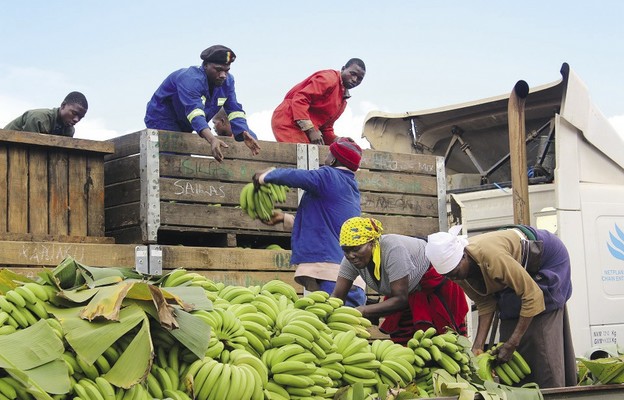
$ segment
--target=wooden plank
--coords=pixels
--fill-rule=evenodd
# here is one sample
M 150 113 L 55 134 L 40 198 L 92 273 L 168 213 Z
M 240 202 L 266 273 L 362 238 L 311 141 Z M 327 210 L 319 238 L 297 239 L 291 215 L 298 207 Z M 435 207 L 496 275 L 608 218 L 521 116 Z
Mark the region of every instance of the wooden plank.
M 380 193 L 372 192 L 361 192 L 361 207 L 363 212 L 368 213 L 377 213 L 434 217 L 438 217 L 437 205 L 437 198 L 431 197 L 418 196 L 403 194 Z
M 439 223 L 437 218 L 398 216 L 369 214 L 367 213 L 362 216 L 375 218 L 382 222 L 385 235 L 390 233 L 411 236 L 427 237 L 425 236 L 439 231 Z
M 133 268 L 135 262 L 134 257 L 135 245 L 104 244 L 76 243 L 8 241 L 0 241 L 0 265 L 28 266 L 55 267 L 69 255 L 85 265 L 100 267 L 122 267 Z
M 66 153 L 54 152 L 49 154 L 49 189 L 50 193 L 49 198 L 49 213 L 50 217 L 49 224 L 49 233 L 53 235 L 68 235 L 68 157 Z
M 244 159 L 248 160 L 252 157 L 259 161 L 288 164 L 296 165 L 297 161 L 296 148 L 296 144 L 290 143 L 281 143 L 269 141 L 258 141 L 261 148 L 260 154 L 256 156 L 252 156 L 250 150 L 241 142 L 236 142 L 233 138 L 219 137 L 230 147 L 223 149 L 224 159 L 226 161 L 234 159 Z M 159 147 L 161 152 L 171 152 L 185 154 L 191 154 L 207 156 L 211 156 L 211 149 L 206 140 L 192 133 L 181 133 L 175 132 L 159 131 Z
M 200 247 L 178 246 L 163 246 L 163 262 L 164 268 L 175 267 L 197 270 L 204 270 L 208 271 L 225 269 L 229 270 L 244 271 L 253 271 L 251 270 L 263 271 L 276 270 L 281 271 L 294 272 L 294 268 L 290 264 L 290 251 L 239 249 L 241 248 L 216 248 Z
M 8 165 L 7 146 L 0 142 L 0 232 L 7 232 L 8 228 L 7 224 L 8 222 Z
M 283 231 L 282 226 L 269 226 L 256 219 L 252 220 L 244 211 L 239 208 L 220 207 L 208 205 L 175 203 L 171 202 L 161 202 L 161 225 L 173 225 L 193 227 L 208 227 L 251 230 L 256 229 L 259 231 Z
M 29 214 L 29 232 L 35 234 L 47 234 L 49 229 L 48 198 L 49 191 L 48 182 L 48 169 L 47 160 L 48 156 L 47 152 L 44 148 L 32 147 L 29 152 L 29 183 L 28 187 L 29 195 L 29 201 L 27 206 L 31 212 Z
M 7 185 L 8 195 L 8 205 L 7 209 L 8 215 L 8 232 L 21 233 L 28 233 L 28 153 L 26 147 L 22 146 L 11 146 L 8 150 L 8 181 Z
M 87 173 L 87 161 L 85 156 L 80 154 L 70 154 L 68 158 L 68 234 L 71 236 L 87 236 L 87 226 L 88 222 L 87 215 L 87 194 L 84 190 L 88 190 Z
M 121 229 L 117 229 L 106 231 L 106 235 L 114 238 L 114 243 L 129 244 L 142 244 L 142 233 L 140 227 L 136 226 L 131 226 Z
M 128 181 L 105 186 L 105 202 L 104 206 L 107 208 L 129 203 L 138 202 L 140 201 L 141 184 L 140 179 L 136 179 Z M 161 185 L 161 194 L 162 192 L 162 183 Z
M 44 234 L 22 233 L 0 233 L 0 241 L 20 241 L 43 242 L 49 242 L 51 241 L 73 243 L 106 243 L 111 244 L 116 243 L 112 237 L 106 237 L 102 236 L 98 237 L 92 236 L 76 236 L 54 235 Z
M 369 191 L 389 193 L 416 194 L 422 195 L 437 196 L 437 177 L 411 174 L 406 174 L 390 172 L 382 173 L 364 170 L 360 170 L 355 174 L 359 185 L 360 191 Z
M 108 185 L 135 179 L 140 179 L 140 160 L 138 155 L 134 155 L 127 157 L 105 162 L 104 166 L 105 184 Z
M 255 172 L 265 170 L 270 167 L 294 167 L 294 165 L 278 165 L 264 161 L 242 160 L 225 160 L 220 163 L 211 158 L 165 154 L 161 153 L 160 158 L 160 177 L 171 177 L 187 179 L 211 179 L 229 181 L 250 182 Z
M 114 145 L 107 142 L 73 138 L 55 135 L 16 131 L 0 129 L 0 142 L 33 145 L 66 149 L 79 150 L 86 152 L 107 153 L 114 154 Z
M 364 169 L 380 171 L 405 172 L 412 174 L 419 174 L 432 176 L 436 176 L 436 156 L 428 155 L 420 155 L 404 153 L 397 153 L 368 149 L 364 149 L 360 165 L 360 169 Z M 321 164 L 329 152 L 329 146 L 319 146 L 319 160 Z
M 131 155 L 140 153 L 140 136 L 142 131 L 129 134 L 107 140 L 107 142 L 112 143 L 114 147 L 114 153 L 106 155 L 104 158 L 105 162 L 124 157 Z
M 86 179 L 84 183 L 85 187 L 88 207 L 87 219 L 88 223 L 87 228 L 87 236 L 104 236 L 105 229 L 104 210 L 105 195 L 104 166 L 102 158 L 99 156 L 88 155 L 86 159 L 87 163 L 86 168 Z
M 240 193 L 242 189 L 247 183 L 230 183 L 226 181 L 212 180 L 165 178 L 160 178 L 160 195 L 161 201 L 166 201 L 189 202 L 207 204 L 216 204 L 238 206 L 240 201 Z M 276 203 L 276 208 L 295 210 L 298 204 L 296 190 L 290 190 L 286 196 L 287 198 L 285 203 Z
M 130 203 L 105 209 L 105 224 L 107 231 L 115 230 L 131 226 L 139 225 L 140 221 L 140 204 L 138 203 Z

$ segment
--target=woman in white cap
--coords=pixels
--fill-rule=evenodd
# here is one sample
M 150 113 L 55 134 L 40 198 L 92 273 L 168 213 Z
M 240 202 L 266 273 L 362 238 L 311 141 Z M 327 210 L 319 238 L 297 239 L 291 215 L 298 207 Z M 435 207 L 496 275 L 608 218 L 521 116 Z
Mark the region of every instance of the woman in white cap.
M 576 385 L 576 368 L 567 313 L 565 305 L 571 294 L 570 261 L 567 250 L 559 238 L 550 232 L 518 224 L 515 228 L 494 231 L 466 238 L 458 236 L 461 226 L 453 226 L 448 233 L 442 232 L 429 235 L 426 250 L 426 255 L 438 272 L 456 281 L 476 304 L 479 316 L 477 330 L 472 350 L 476 354 L 483 352 L 487 335 L 497 310 L 500 317 L 500 339 L 505 343 L 496 351 L 499 362 L 507 362 L 515 350 L 519 351 L 531 366 L 532 372 L 523 382 L 537 382 L 541 388 L 571 386 Z M 528 251 L 529 240 L 534 240 L 533 245 L 543 245 L 534 252 Z
M 378 303 L 358 307 L 364 317 L 374 320 L 380 317 L 386 317 L 379 329 L 389 334 L 395 342 L 405 344 L 418 329 L 427 329 L 433 326 L 440 333 L 444 333 L 448 327 L 462 334 L 466 334 L 465 318 L 468 308 L 465 295 L 459 286 L 440 275 L 432 268 L 424 253 L 425 241 L 418 238 L 394 234 L 382 234 L 383 230 L 381 222 L 372 218 L 355 217 L 347 220 L 342 226 L 340 233 L 340 244 L 345 256 L 342 261 L 333 295 L 343 299 L 355 279 L 362 278 L 370 288 L 385 296 L 385 300 Z

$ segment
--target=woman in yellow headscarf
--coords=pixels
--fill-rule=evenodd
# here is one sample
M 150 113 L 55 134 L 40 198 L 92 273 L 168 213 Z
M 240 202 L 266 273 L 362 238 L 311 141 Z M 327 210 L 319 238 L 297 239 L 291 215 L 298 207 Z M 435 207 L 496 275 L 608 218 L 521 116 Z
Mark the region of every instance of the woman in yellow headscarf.
M 388 333 L 395 342 L 406 343 L 416 330 L 434 327 L 441 333 L 448 327 L 462 334 L 466 333 L 465 317 L 468 310 L 465 295 L 458 285 L 438 274 L 431 266 L 425 255 L 426 241 L 418 238 L 393 234 L 384 234 L 381 222 L 372 218 L 355 217 L 346 221 L 342 226 L 340 236 L 340 244 L 345 256 L 341 264 L 333 296 L 344 299 L 355 279 L 360 275 L 371 289 L 385 296 L 384 300 L 376 304 L 365 305 L 357 307 L 364 316 L 372 320 L 385 317 L 381 330 Z

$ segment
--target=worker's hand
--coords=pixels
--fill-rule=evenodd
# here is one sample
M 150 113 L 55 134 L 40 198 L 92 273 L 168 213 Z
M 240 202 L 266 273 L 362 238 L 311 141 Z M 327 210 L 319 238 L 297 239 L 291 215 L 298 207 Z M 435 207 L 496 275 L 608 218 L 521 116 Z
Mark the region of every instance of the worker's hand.
M 210 144 L 212 152 L 213 157 L 220 163 L 223 159 L 223 154 L 220 148 L 226 148 L 230 147 L 225 143 L 212 134 L 211 128 L 207 127 L 198 132 L 198 135 L 206 140 Z
M 280 210 L 273 210 L 273 213 L 270 220 L 267 221 L 261 220 L 264 224 L 272 226 L 280 223 L 284 222 L 284 217 L 285 213 Z
M 472 349 L 472 353 L 476 356 L 480 355 L 480 354 L 484 353 L 484 350 L 481 348 L 477 348 L 473 347 Z
M 251 151 L 253 156 L 254 155 L 258 155 L 260 153 L 260 149 L 261 149 L 256 139 L 253 138 L 247 131 L 243 131 L 242 136 L 243 134 L 245 146 L 246 145 Z
M 252 182 L 254 183 L 254 187 L 255 187 L 257 191 L 262 183 L 263 182 L 260 182 L 260 176 L 274 169 L 273 167 L 269 168 L 264 170 L 258 171 L 252 176 Z
M 223 158 L 223 154 L 221 148 L 228 148 L 229 146 L 224 142 L 217 138 L 213 136 L 214 140 L 210 141 L 213 158 L 214 157 L 218 162 L 222 162 Z
M 305 131 L 305 132 L 311 144 L 323 145 L 324 143 L 323 137 L 321 131 L 315 128 L 312 128 Z
M 507 363 L 512 357 L 513 353 L 516 349 L 516 346 L 509 342 L 506 342 L 492 351 L 492 354 L 497 356 L 497 360 L 498 364 Z

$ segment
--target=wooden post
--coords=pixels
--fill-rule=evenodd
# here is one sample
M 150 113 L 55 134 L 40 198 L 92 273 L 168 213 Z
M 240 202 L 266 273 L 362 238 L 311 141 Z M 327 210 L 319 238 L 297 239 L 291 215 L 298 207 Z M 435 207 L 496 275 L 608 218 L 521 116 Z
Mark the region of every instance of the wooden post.
M 528 189 L 528 175 L 526 155 L 526 146 L 525 141 L 526 137 L 525 126 L 525 101 L 529 91 L 529 85 L 524 81 L 520 80 L 515 85 L 510 95 L 508 106 L 508 117 L 509 133 L 510 155 L 511 175 L 513 194 L 513 202 L 514 224 L 530 224 L 529 198 Z

